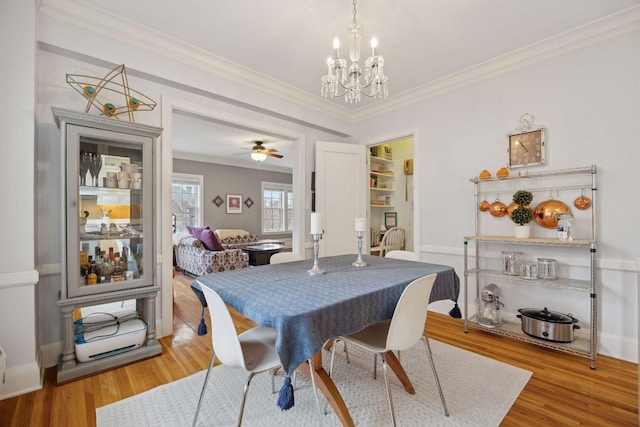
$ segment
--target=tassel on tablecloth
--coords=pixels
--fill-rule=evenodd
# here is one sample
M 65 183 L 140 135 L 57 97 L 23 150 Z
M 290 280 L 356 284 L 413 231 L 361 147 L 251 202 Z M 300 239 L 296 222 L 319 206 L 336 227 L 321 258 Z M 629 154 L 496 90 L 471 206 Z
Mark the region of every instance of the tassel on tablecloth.
M 462 316 L 460 309 L 457 303 L 458 302 L 456 302 L 453 308 L 450 310 L 449 315 L 454 318 L 461 318 Z
M 207 327 L 204 318 L 204 307 L 203 305 L 201 315 L 201 319 L 198 327 L 197 334 L 198 336 L 202 336 L 207 334 Z
M 284 383 L 280 391 L 277 403 L 281 410 L 287 410 L 294 406 L 294 389 L 291 383 L 291 380 L 289 376 L 287 376 L 284 381 Z

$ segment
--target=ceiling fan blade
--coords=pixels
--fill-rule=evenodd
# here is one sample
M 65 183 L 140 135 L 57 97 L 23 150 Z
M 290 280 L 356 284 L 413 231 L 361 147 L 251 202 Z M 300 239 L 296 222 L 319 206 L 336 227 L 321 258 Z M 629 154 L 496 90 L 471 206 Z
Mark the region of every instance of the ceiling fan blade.
M 278 152 L 278 150 L 274 148 L 270 148 L 265 151 L 272 152 Z
M 265 154 L 268 156 L 278 158 L 282 158 L 285 156 L 278 154 L 276 154 L 270 151 L 266 151 Z

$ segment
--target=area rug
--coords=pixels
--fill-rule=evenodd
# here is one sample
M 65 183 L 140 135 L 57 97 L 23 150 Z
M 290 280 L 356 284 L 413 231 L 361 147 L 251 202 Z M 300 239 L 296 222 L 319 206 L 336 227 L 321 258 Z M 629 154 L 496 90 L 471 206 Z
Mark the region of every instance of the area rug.
M 450 414 L 446 418 L 422 342 L 401 353 L 401 361 L 413 383 L 416 393 L 412 395 L 406 393 L 393 373 L 390 374 L 395 412 L 398 426 L 498 426 L 513 404 L 531 376 L 531 372 L 434 340 L 430 340 L 436 366 Z M 96 409 L 97 427 L 191 426 L 205 373 L 202 371 L 188 377 L 106 406 Z M 357 426 L 387 426 L 391 423 L 382 369 L 379 365 L 377 379 L 373 379 L 373 355 L 349 345 L 350 361 L 348 365 L 340 343 L 332 375 Z M 249 390 L 242 426 L 303 426 L 320 425 L 320 419 L 309 378 L 302 374 L 297 375 L 294 408 L 282 412 L 276 404 L 278 394 L 271 394 L 271 380 L 268 372 L 255 377 Z M 198 426 L 236 426 L 246 376 L 243 371 L 219 365 L 213 369 L 199 418 Z M 329 405 L 327 414 L 322 416 L 322 426 L 340 426 L 339 422 Z M 328 367 L 330 352 L 324 352 L 324 364 Z M 282 383 L 282 377 L 276 377 L 276 390 Z M 323 409 L 325 400 L 320 393 L 320 402 Z

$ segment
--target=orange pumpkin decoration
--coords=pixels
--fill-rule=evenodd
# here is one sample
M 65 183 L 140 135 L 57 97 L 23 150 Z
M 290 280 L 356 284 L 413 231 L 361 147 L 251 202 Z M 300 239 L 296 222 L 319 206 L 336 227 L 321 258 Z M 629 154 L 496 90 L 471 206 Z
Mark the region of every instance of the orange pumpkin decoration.
M 503 178 L 507 178 L 509 175 L 509 170 L 505 167 L 503 167 L 499 169 L 496 174 L 497 177 L 502 179 Z
M 479 203 L 479 210 L 483 212 L 486 212 L 488 209 L 489 211 L 490 206 L 489 202 L 485 200 L 484 200 Z
M 491 175 L 489 171 L 485 169 L 479 175 L 479 179 L 483 180 L 491 178 Z

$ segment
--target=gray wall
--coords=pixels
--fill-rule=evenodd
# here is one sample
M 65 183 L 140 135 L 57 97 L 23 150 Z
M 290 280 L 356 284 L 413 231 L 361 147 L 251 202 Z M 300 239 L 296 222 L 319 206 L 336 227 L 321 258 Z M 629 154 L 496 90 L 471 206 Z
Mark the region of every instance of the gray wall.
M 261 236 L 261 185 L 263 181 L 292 184 L 292 174 L 255 169 L 235 167 L 218 164 L 179 159 L 173 158 L 173 172 L 178 173 L 184 173 L 200 175 L 204 176 L 204 218 L 203 225 L 208 225 L 212 229 L 224 228 L 243 229 Z M 227 194 L 241 195 L 243 199 L 242 214 L 226 214 L 226 199 Z M 269 234 L 264 238 L 291 238 L 291 233 L 283 234 Z M 212 202 L 219 195 L 225 202 L 219 208 Z M 251 198 L 254 203 L 249 209 L 244 203 L 247 197 Z

